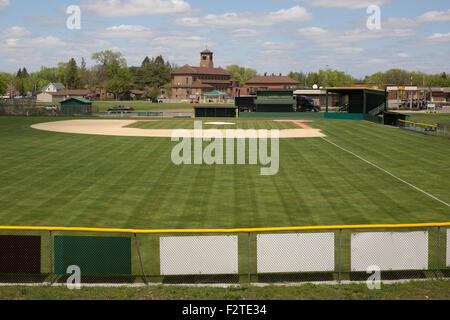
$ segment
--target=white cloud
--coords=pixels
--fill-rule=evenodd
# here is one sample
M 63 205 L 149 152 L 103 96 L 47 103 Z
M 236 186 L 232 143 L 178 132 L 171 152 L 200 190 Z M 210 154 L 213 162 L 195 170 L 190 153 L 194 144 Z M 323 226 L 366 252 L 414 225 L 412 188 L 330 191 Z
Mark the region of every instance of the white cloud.
M 427 38 L 430 42 L 437 43 L 435 42 L 441 43 L 446 42 L 450 42 L 450 33 L 443 34 L 441 33 L 435 33 Z
M 341 54 L 356 54 L 363 53 L 365 50 L 363 48 L 345 47 L 343 48 L 338 48 L 334 49 L 335 52 Z
M 90 2 L 86 1 L 80 4 L 83 9 L 104 17 L 121 17 L 144 16 L 166 15 L 186 13 L 192 10 L 188 2 L 182 0 L 95 0 Z
M 384 59 L 376 58 L 372 58 L 374 59 L 370 59 L 369 62 L 369 63 L 374 64 L 385 64 L 387 61 Z
M 192 17 L 180 18 L 175 21 L 177 24 L 186 26 L 195 27 L 206 26 L 220 28 L 236 28 L 262 26 L 270 26 L 281 23 L 290 22 L 300 22 L 312 20 L 313 16 L 304 8 L 299 6 L 295 6 L 289 9 L 282 9 L 276 12 L 260 13 L 227 13 L 219 15 L 210 14 L 203 17 Z
M 205 48 L 206 43 L 209 47 L 213 47 L 218 44 L 212 40 L 201 37 L 195 36 L 186 37 L 170 36 L 165 36 L 163 37 L 159 37 L 152 39 L 152 43 L 166 48 L 177 49 L 192 49 L 196 48 L 201 50 Z
M 352 44 L 364 41 L 388 38 L 401 38 L 417 35 L 417 28 L 393 28 L 397 24 L 388 20 L 381 30 L 357 29 L 347 30 L 343 32 L 337 32 L 317 27 L 300 28 L 298 32 L 300 36 L 324 47 L 348 47 Z
M 250 37 L 254 37 L 259 35 L 258 31 L 257 31 L 253 29 L 247 29 L 243 28 L 241 29 L 237 29 L 231 32 L 231 34 L 233 37 L 242 38 Z
M 6 7 L 10 5 L 10 3 L 11 5 L 10 0 L 0 0 L 0 10 L 1 10 Z
M 434 11 L 428 12 L 418 17 L 418 20 L 422 22 L 450 22 L 450 9 L 446 11 Z
M 359 9 L 365 9 L 372 5 L 376 5 L 380 6 L 386 3 L 393 2 L 397 0 L 306 0 L 305 3 L 311 6 L 315 6 L 327 8 L 346 8 L 354 10 Z
M 31 32 L 26 29 L 26 28 L 18 26 L 14 26 L 12 27 L 7 29 L 1 32 L 0 33 L 0 38 L 22 38 L 31 35 Z
M 407 53 L 401 52 L 396 55 L 401 58 L 406 58 L 410 57 Z
M 148 28 L 143 26 L 135 25 L 121 25 L 119 26 L 115 26 L 107 28 L 103 30 L 98 31 L 95 33 L 96 37 L 103 38 L 124 38 L 128 39 L 145 38 L 149 38 L 154 36 L 154 32 Z
M 6 49 L 23 48 L 40 48 L 44 49 L 49 48 L 56 48 L 63 47 L 67 45 L 67 43 L 56 37 L 49 36 L 47 37 L 40 37 L 29 39 L 9 38 L 3 41 L 3 42 L 0 46 L 0 48 Z

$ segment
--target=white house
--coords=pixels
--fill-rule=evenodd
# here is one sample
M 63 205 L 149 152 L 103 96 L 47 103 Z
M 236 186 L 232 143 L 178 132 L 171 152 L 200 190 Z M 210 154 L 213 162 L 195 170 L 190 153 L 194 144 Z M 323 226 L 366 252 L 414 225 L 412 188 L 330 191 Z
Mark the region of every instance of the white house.
M 61 83 L 50 83 L 50 84 L 43 88 L 42 92 L 52 93 L 60 91 L 65 90 L 65 86 Z
M 37 102 L 46 102 L 57 103 L 70 98 L 86 98 L 91 92 L 88 90 L 61 90 L 63 91 L 53 92 L 42 92 L 37 95 Z

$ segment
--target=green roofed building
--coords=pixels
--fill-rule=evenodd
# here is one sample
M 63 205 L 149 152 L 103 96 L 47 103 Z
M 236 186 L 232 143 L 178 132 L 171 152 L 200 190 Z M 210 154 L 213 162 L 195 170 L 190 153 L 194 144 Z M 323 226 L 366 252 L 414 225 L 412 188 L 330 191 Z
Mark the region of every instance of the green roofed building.
M 377 120 L 381 122 L 383 113 L 388 112 L 388 96 L 386 91 L 377 89 L 362 87 L 335 87 L 333 88 L 327 88 L 326 97 L 326 111 L 325 118 L 352 119 L 356 119 Z M 336 106 L 329 106 L 329 94 L 334 94 L 340 99 Z
M 293 90 L 281 89 L 270 89 L 266 90 L 257 90 L 257 97 L 255 101 L 256 109 L 257 112 L 294 112 L 296 107 L 296 101 L 293 95 Z
M 92 101 L 82 98 L 71 98 L 61 102 L 61 115 L 67 116 L 91 114 L 93 110 L 92 107 Z

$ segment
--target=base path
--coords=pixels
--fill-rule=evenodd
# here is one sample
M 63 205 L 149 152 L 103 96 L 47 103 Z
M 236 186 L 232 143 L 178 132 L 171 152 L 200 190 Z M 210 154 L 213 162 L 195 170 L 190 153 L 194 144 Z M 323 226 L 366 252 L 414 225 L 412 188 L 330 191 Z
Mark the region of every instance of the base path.
M 194 130 L 184 129 L 151 129 L 129 128 L 126 127 L 137 122 L 136 120 L 69 120 L 65 121 L 58 121 L 45 123 L 35 124 L 30 127 L 40 130 L 64 133 L 115 136 L 140 137 L 194 137 Z M 279 130 L 279 134 L 280 138 L 298 138 L 327 137 L 318 129 L 287 129 L 285 130 Z M 227 132 L 239 132 L 236 129 L 227 130 L 221 129 L 202 129 L 203 135 L 212 138 L 220 137 L 225 137 Z M 238 130 L 241 132 L 246 132 L 246 130 Z

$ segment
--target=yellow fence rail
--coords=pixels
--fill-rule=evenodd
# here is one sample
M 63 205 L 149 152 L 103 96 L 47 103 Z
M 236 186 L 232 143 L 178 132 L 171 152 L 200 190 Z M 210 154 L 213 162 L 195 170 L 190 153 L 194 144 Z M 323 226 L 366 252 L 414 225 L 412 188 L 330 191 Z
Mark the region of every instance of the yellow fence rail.
M 417 125 L 429 127 L 433 128 L 437 128 L 437 126 L 435 125 L 426 124 L 415 122 L 403 120 L 399 119 L 398 121 L 405 123 Z
M 363 225 L 341 225 L 319 226 L 288 227 L 268 228 L 246 228 L 224 229 L 157 229 L 153 230 L 137 229 L 102 228 L 63 227 L 41 227 L 19 226 L 0 226 L 0 231 L 59 231 L 82 232 L 115 233 L 140 234 L 189 234 L 222 233 L 246 233 L 269 232 L 300 231 L 334 230 L 368 229 L 387 229 L 410 228 L 444 227 L 450 227 L 450 222 L 446 222 L 442 223 L 429 223 L 407 224 L 385 224 Z

